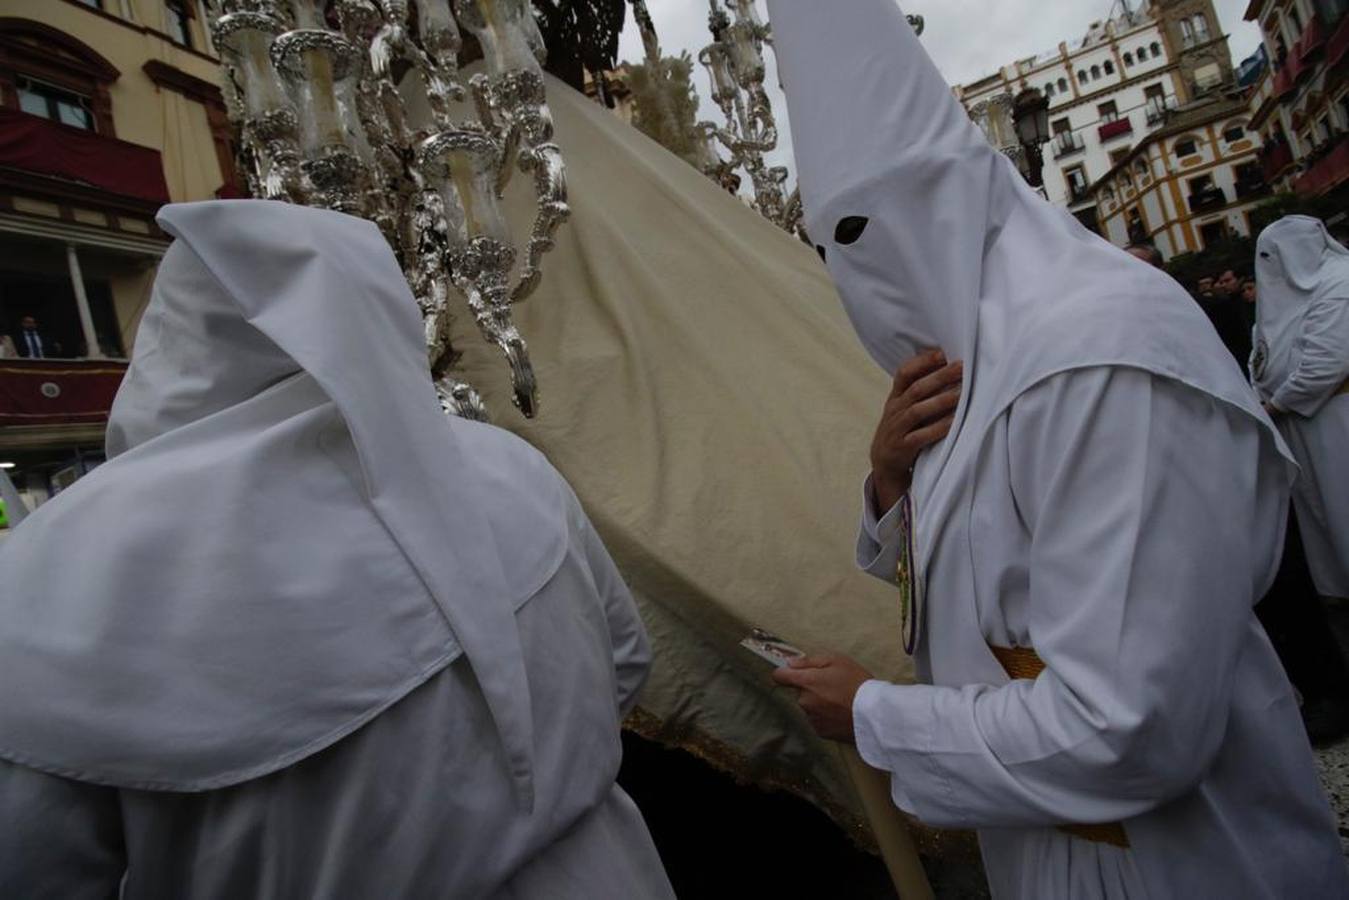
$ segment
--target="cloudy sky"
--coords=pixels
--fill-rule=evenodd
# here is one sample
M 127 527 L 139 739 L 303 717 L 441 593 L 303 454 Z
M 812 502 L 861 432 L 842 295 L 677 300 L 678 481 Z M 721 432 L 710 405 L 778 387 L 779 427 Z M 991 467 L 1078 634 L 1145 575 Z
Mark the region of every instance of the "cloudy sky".
M 904 10 L 925 16 L 926 28 L 922 40 L 947 79 L 953 83 L 967 83 L 994 72 L 998 66 L 1055 48 L 1060 41 L 1081 39 L 1092 22 L 1105 18 L 1111 11 L 1113 0 L 906 0 Z M 646 0 L 665 53 L 673 55 L 688 49 L 694 57 L 711 39 L 707 28 L 708 0 Z M 1261 37 L 1255 25 L 1241 20 L 1248 0 L 1214 0 L 1224 32 L 1229 35 L 1235 63 L 1255 51 Z M 641 61 L 644 50 L 631 14 L 620 47 L 620 60 Z M 720 112 L 708 99 L 710 88 L 705 68 L 695 65 L 695 83 L 702 102 L 702 118 L 720 122 Z M 768 60 L 772 102 L 780 123 L 786 123 L 786 102 L 778 90 L 774 59 L 769 51 Z M 791 165 L 789 132 L 772 161 Z M 762 15 L 767 18 L 764 0 L 757 0 Z

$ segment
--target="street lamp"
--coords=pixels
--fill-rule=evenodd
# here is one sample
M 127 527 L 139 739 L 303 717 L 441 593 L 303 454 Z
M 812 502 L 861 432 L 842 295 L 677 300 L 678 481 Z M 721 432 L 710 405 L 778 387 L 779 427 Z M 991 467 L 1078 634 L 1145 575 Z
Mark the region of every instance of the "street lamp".
M 1028 88 L 1017 95 L 1013 102 L 1013 119 L 1017 136 L 1025 152 L 1026 162 L 1026 178 L 1032 187 L 1043 188 L 1043 159 L 1042 146 L 1050 140 L 1049 109 L 1049 99 L 1037 88 Z

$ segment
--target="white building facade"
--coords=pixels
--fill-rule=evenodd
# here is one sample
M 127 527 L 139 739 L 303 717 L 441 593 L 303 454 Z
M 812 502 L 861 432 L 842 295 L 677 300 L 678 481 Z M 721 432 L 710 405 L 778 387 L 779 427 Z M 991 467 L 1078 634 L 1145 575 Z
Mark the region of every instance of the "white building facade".
M 1153 0 L 1133 9 L 1127 2 L 1120 16 L 1094 24 L 1081 40 L 1061 43 L 1055 50 L 1002 67 L 996 74 L 956 89 L 957 96 L 973 112 L 1000 95 L 1015 95 L 1028 88 L 1040 89 L 1050 101 L 1050 122 L 1054 137 L 1044 149 L 1044 190 L 1049 201 L 1069 210 L 1091 228 L 1100 230 L 1092 187 L 1152 133 L 1166 127 L 1171 113 L 1234 84 L 1230 53 L 1211 0 Z

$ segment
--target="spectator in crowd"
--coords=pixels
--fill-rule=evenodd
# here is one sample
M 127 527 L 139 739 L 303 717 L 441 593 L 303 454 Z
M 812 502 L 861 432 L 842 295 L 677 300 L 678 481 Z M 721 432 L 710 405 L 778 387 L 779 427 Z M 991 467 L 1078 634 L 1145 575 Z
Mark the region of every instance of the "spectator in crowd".
M 19 357 L 23 358 L 38 359 L 57 357 L 62 355 L 61 346 L 43 332 L 36 317 L 31 314 L 25 314 L 20 321 L 20 329 L 13 342 Z
M 1253 309 L 1256 303 L 1258 294 L 1257 287 L 1257 282 L 1255 278 L 1249 276 L 1242 279 L 1241 292 L 1241 299 Z
M 1244 317 L 1242 307 L 1237 296 L 1240 290 L 1240 282 L 1235 272 L 1229 269 L 1214 277 L 1199 278 L 1197 297 L 1199 304 L 1214 327 L 1223 343 L 1245 372 L 1248 365 L 1251 349 L 1250 326 Z

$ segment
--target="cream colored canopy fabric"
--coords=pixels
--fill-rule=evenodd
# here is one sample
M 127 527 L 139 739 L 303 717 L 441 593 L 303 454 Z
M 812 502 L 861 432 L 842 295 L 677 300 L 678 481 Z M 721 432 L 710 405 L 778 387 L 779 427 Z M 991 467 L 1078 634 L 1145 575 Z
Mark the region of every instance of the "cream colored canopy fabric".
M 897 597 L 855 569 L 852 554 L 870 435 L 888 391 L 888 379 L 863 352 L 815 251 L 772 225 L 695 170 L 581 95 L 553 80 L 549 94 L 568 168 L 573 219 L 561 231 L 540 291 L 515 310 L 541 384 L 541 415 L 528 422 L 510 405 L 507 369 L 498 354 L 479 340 L 467 315 L 454 324 L 467 375 L 486 396 L 495 421 L 540 448 L 571 482 L 639 600 L 657 658 L 636 725 L 650 736 L 699 752 L 747 779 L 792 787 L 847 821 L 862 813 L 837 754 L 812 735 L 789 693 L 771 684 L 768 666 L 736 645 L 752 626 L 764 627 L 809 650 L 845 650 L 885 679 L 911 680 L 910 665 L 900 649 Z M 529 198 L 522 182 L 508 193 L 513 222 L 528 222 Z

